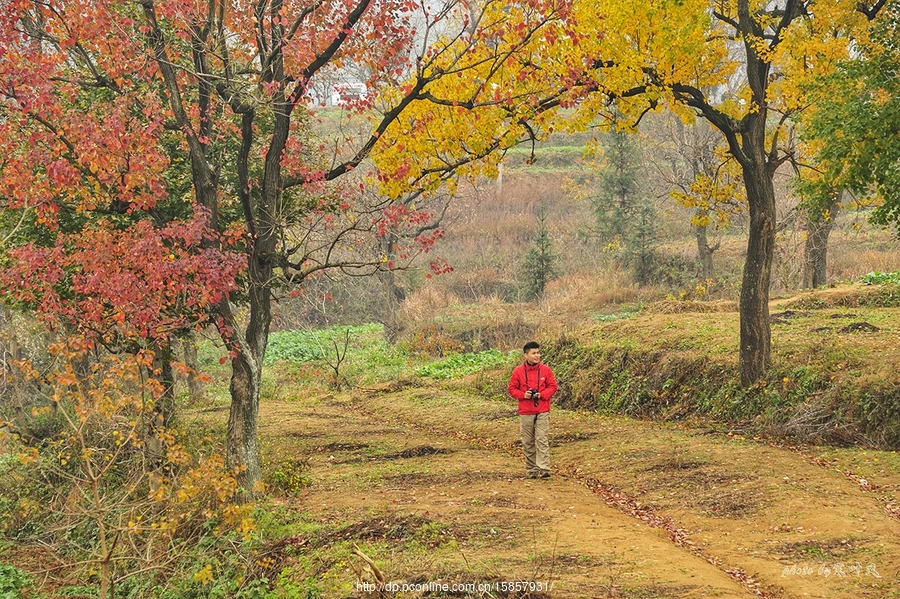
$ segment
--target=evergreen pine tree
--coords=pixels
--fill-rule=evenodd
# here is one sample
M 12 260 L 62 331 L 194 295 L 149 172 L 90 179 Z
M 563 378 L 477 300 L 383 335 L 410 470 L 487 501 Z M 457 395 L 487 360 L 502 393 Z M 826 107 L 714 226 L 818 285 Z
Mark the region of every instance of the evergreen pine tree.
M 538 224 L 531 246 L 525 256 L 520 275 L 523 289 L 526 299 L 531 300 L 539 298 L 542 294 L 548 282 L 554 278 L 556 274 L 555 266 L 558 256 L 553 247 L 553 242 L 547 224 L 548 213 L 546 207 L 540 206 L 536 213 Z
M 606 135 L 603 141 L 606 160 L 605 168 L 599 174 L 598 192 L 592 199 L 592 207 L 595 218 L 595 232 L 605 252 L 613 254 L 625 265 L 632 269 L 639 284 L 643 285 L 651 282 L 657 241 L 656 210 L 651 201 L 642 195 L 639 180 L 641 173 L 641 155 L 638 145 L 630 133 L 616 131 Z

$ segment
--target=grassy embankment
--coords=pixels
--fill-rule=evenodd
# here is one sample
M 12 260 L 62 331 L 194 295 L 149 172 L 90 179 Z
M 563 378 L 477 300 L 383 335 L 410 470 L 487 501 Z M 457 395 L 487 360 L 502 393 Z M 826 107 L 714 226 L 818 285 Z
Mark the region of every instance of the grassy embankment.
M 894 284 L 871 286 L 840 287 L 810 292 L 771 302 L 772 364 L 768 377 L 750 390 L 739 387 L 737 376 L 738 332 L 739 320 L 735 302 L 661 302 L 649 305 L 637 315 L 626 312 L 602 318 L 597 325 L 578 336 L 562 335 L 548 345 L 548 359 L 557 362 L 560 378 L 566 382 L 559 399 L 560 405 L 649 418 L 674 419 L 694 418 L 715 425 L 793 438 L 805 442 L 852 443 L 888 448 L 900 446 L 900 381 L 896 372 L 900 359 L 900 287 Z
M 479 369 L 484 370 L 470 383 L 478 393 L 503 397 L 509 369 L 519 358 L 516 348 L 520 340 L 534 335 L 544 343 L 544 360 L 555 368 L 562 385 L 556 401 L 560 407 L 663 420 L 681 420 L 748 433 L 781 436 L 805 442 L 852 443 L 884 448 L 900 447 L 900 286 L 888 278 L 876 285 L 847 285 L 803 293 L 771 302 L 772 364 L 768 378 L 749 390 L 738 384 L 738 316 L 736 302 L 663 301 L 621 304 L 596 315 L 582 327 L 564 324 L 544 307 L 493 303 L 448 307 L 439 319 L 393 347 L 380 339 L 378 325 L 336 329 L 323 333 L 278 333 L 273 335 L 263 399 L 283 398 L 301 389 L 303 393 L 329 392 L 336 387 L 365 386 L 374 382 L 433 376 L 440 368 L 442 355 L 493 349 L 490 354 L 452 356 L 445 359 L 449 379 Z M 209 353 L 206 364 L 212 369 L 217 359 Z

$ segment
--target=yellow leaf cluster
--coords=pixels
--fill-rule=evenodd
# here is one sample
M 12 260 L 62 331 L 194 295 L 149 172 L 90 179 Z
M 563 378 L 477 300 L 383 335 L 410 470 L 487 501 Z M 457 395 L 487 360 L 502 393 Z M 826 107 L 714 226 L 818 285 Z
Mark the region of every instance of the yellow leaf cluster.
M 702 173 L 697 174 L 687 190 L 673 190 L 669 195 L 683 207 L 695 209 L 690 222 L 696 227 L 707 227 L 715 223 L 717 228 L 730 226 L 732 216 L 746 210 L 746 198 L 737 164 L 720 153 L 720 158 L 724 160 L 714 174 Z
M 193 575 L 195 581 L 205 585 L 211 583 L 214 579 L 212 567 L 209 563 L 205 565 Z
M 52 412 L 61 422 L 62 432 L 39 447 L 28 447 L 19 439 L 12 440 L 20 465 L 45 478 L 52 476 L 58 483 L 58 497 L 65 505 L 44 507 L 80 517 L 76 527 L 87 521 L 97 532 L 97 543 L 114 536 L 125 540 L 115 545 L 114 559 L 149 559 L 159 555 L 149 548 L 170 547 L 185 542 L 185 530 L 204 531 L 203 523 L 214 519 L 217 533 L 235 532 L 246 537 L 255 530 L 251 504 L 232 505 L 238 487 L 233 473 L 227 469 L 222 456 L 198 457 L 181 442 L 183 435 L 160 426 L 154 409 L 153 386 L 148 386 L 148 356 L 112 355 L 99 359 L 83 374 L 72 380 L 75 364 L 83 356 L 62 344 L 57 347 L 57 364 L 45 376 L 56 404 L 34 408 L 36 416 Z M 27 517 L 27 501 L 15 507 L 15 518 Z M 213 572 L 207 568 L 199 570 L 197 581 L 206 583 Z M 111 549 L 98 547 L 96 554 L 105 556 Z M 98 564 L 90 561 L 84 565 L 85 571 Z
M 444 185 L 453 193 L 456 179 L 473 179 L 496 176 L 505 151 L 526 137 L 546 135 L 539 103 L 542 98 L 553 98 L 560 88 L 555 75 L 559 65 L 550 49 L 550 40 L 564 44 L 561 21 L 552 1 L 539 10 L 536 2 L 485 3 L 477 32 L 462 36 L 438 38 L 432 45 L 412 77 L 381 93 L 384 110 L 392 109 L 411 95 L 416 97 L 381 136 L 370 154 L 377 167 L 380 193 L 393 199 L 414 189 L 423 189 L 427 195 Z M 446 174 L 450 167 L 455 167 L 455 176 L 448 178 Z

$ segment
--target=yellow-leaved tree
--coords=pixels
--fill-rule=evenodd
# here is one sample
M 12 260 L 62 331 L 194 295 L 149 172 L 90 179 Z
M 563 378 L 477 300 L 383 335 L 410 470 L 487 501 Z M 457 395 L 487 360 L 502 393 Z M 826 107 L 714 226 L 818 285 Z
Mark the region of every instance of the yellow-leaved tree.
M 624 128 L 634 128 L 647 112 L 667 109 L 688 123 L 704 118 L 719 134 L 742 179 L 743 190 L 734 190 L 735 202 L 745 201 L 749 215 L 749 235 L 740 298 L 740 379 L 748 387 L 763 379 L 771 360 L 771 335 L 768 316 L 769 290 L 777 227 L 773 178 L 777 169 L 797 152 L 793 126 L 810 98 L 806 83 L 832 71 L 838 62 L 850 55 L 852 45 L 866 39 L 886 0 L 877 0 L 872 6 L 849 0 L 644 0 L 610 0 L 600 5 L 588 0 L 573 0 L 563 5 L 553 5 L 553 18 L 548 18 L 550 5 L 531 2 L 509 7 L 488 2 L 463 35 L 444 39 L 429 49 L 430 69 L 451 75 L 432 82 L 422 92 L 432 102 L 417 104 L 384 132 L 391 142 L 372 152 L 378 163 L 394 165 L 386 193 L 399 194 L 408 184 L 437 180 L 441 151 L 423 160 L 423 148 L 473 148 L 485 155 L 486 143 L 494 143 L 497 150 L 521 138 L 539 137 L 555 129 L 579 130 L 625 123 Z M 714 189 L 707 176 L 699 178 L 698 188 L 687 192 L 694 197 L 727 192 L 727 188 Z M 495 160 L 471 170 L 470 174 L 491 174 Z M 727 202 L 729 198 L 715 197 L 712 201 Z M 501 137 L 487 133 L 502 131 Z
M 711 243 L 710 230 L 714 236 L 729 228 L 735 216 L 746 212 L 746 201 L 738 164 L 728 152 L 718 132 L 702 119 L 690 127 L 678 119 L 670 116 L 653 129 L 654 137 L 654 151 L 663 158 L 659 161 L 658 175 L 671 190 L 669 194 L 678 204 L 691 211 L 691 224 L 697 245 L 698 258 L 705 287 L 715 281 L 714 254 L 721 246 L 721 239 Z
M 880 0 L 872 6 L 849 0 L 779 0 L 775 2 L 755 0 L 652 0 L 648 1 L 612 0 L 600 6 L 593 2 L 575 1 L 566 23 L 569 33 L 555 41 L 553 76 L 569 88 L 563 99 L 577 108 L 571 126 L 586 127 L 612 108 L 637 122 L 649 111 L 668 108 L 686 121 L 704 118 L 720 132 L 730 154 L 740 167 L 749 214 L 749 235 L 740 296 L 740 371 L 742 384 L 749 387 L 763 379 L 771 360 L 771 335 L 768 316 L 769 290 L 777 224 L 773 178 L 777 168 L 795 152 L 792 128 L 795 117 L 806 106 L 805 82 L 832 70 L 838 60 L 848 56 L 852 45 L 867 36 L 885 1 Z
M 59 563 L 38 573 L 51 581 L 74 577 L 85 585 L 96 584 L 97 598 L 115 597 L 115 589 L 133 577 L 143 575 L 160 589 L 206 537 L 245 537 L 255 530 L 250 504 L 236 505 L 233 500 L 238 491 L 238 482 L 219 454 L 204 455 L 196 438 L 189 447 L 187 434 L 161 424 L 157 408 L 166 391 L 151 351 L 96 356 L 98 348 L 84 337 L 72 336 L 51 342 L 42 367 L 25 358 L 15 365 L 24 375 L 12 401 L 24 402 L 26 394 L 31 408 L 27 421 L 1 422 L 0 426 L 15 433 L 3 439 L 9 455 L 0 468 L 0 491 L 6 506 L 0 525 L 7 535 L 38 534 L 41 544 Z

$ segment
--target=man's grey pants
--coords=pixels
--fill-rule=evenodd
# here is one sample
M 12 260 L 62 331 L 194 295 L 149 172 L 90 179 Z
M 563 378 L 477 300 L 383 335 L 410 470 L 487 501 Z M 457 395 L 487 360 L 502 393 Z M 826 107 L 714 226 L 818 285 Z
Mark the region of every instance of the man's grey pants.
M 523 451 L 526 459 L 526 469 L 529 476 L 536 476 L 550 472 L 549 451 L 549 411 L 534 415 L 520 415 L 520 428 Z

